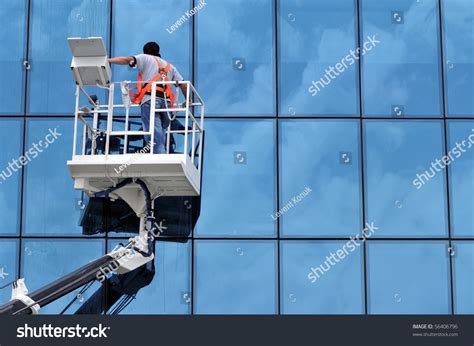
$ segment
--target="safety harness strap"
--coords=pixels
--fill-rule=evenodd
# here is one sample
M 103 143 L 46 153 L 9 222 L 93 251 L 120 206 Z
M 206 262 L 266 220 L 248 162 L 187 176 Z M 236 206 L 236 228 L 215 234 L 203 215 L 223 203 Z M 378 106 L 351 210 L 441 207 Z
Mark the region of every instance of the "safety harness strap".
M 168 63 L 165 68 L 163 68 L 158 58 L 154 57 L 158 67 L 159 71 L 145 86 L 143 89 L 142 84 L 142 75 L 140 72 L 138 75 L 138 82 L 137 89 L 138 93 L 130 93 L 133 103 L 137 104 L 141 103 L 142 100 L 145 94 L 150 93 L 152 86 L 153 82 L 159 81 L 163 79 L 163 81 L 169 81 L 167 74 L 172 64 Z M 156 90 L 165 94 L 170 100 L 173 105 L 174 103 L 174 96 L 172 88 L 168 83 L 162 87 L 157 85 Z

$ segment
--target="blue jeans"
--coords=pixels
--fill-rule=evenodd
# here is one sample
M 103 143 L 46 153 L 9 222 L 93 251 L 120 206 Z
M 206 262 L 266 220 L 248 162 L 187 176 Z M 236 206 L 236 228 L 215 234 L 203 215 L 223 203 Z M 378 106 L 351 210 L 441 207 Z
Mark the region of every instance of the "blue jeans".
M 170 122 L 168 115 L 168 112 L 156 112 L 155 115 L 154 138 L 153 154 L 162 154 L 166 153 L 166 138 L 165 134 Z M 143 126 L 143 131 L 149 131 L 151 100 L 141 105 L 141 115 Z M 156 109 L 169 108 L 170 104 L 168 100 L 168 106 L 163 98 L 156 98 Z M 151 136 L 145 134 L 145 140 L 150 144 Z

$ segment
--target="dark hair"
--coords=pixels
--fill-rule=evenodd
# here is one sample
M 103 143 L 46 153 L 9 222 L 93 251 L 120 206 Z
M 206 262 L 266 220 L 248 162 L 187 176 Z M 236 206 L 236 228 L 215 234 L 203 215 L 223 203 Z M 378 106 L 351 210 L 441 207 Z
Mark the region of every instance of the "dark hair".
M 149 42 L 145 44 L 143 48 L 143 53 L 155 56 L 161 57 L 160 52 L 160 46 L 155 42 Z

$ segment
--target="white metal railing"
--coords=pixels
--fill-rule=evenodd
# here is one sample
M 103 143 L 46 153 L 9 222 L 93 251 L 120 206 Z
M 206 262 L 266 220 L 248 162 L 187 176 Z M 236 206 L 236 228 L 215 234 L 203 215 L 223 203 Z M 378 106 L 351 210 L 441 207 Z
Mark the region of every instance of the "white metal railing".
M 99 86 L 108 92 L 108 104 L 97 103 L 92 109 L 79 108 L 80 95 L 83 94 L 90 103 L 95 103 L 81 86 L 76 87 L 75 117 L 73 147 L 73 158 L 79 156 L 96 155 L 98 138 L 105 139 L 105 148 L 102 154 L 106 157 L 110 155 L 121 155 L 128 154 L 130 136 L 150 136 L 150 143 L 154 143 L 155 118 L 158 113 L 168 113 L 170 120 L 166 133 L 165 142 L 166 154 L 173 155 L 170 151 L 171 135 L 184 135 L 183 152 L 201 173 L 205 106 L 201 97 L 190 81 L 177 82 L 169 81 L 158 81 L 152 83 L 151 93 L 149 127 L 148 131 L 133 131 L 129 129 L 131 125 L 130 114 L 131 109 L 140 107 L 140 105 L 131 103 L 129 95 L 123 93 L 121 87 L 125 86 L 129 87 L 138 84 L 138 81 L 132 82 L 127 81 L 118 88 L 121 92 L 121 102 L 116 103 L 115 86 L 122 84 L 118 82 L 111 83 L 108 87 Z M 176 96 L 174 104 L 170 104 L 170 99 L 165 104 L 170 108 L 156 108 L 156 86 L 162 85 L 164 87 L 167 83 L 172 87 Z M 123 148 L 120 154 L 110 154 L 112 137 L 123 137 Z M 184 121 L 184 130 L 172 130 L 171 125 L 174 118 Z M 82 144 L 81 154 L 77 153 L 78 138 L 80 123 L 82 123 Z M 113 123 L 118 120 L 125 123 L 124 131 L 113 131 Z M 100 129 L 100 118 L 106 116 L 106 129 Z M 142 154 L 154 155 L 154 146 L 149 144 L 149 151 Z M 114 109 L 124 109 L 126 114 L 114 114 Z M 185 96 L 179 89 L 183 85 L 187 86 Z M 193 114 L 196 110 L 199 114 L 198 118 Z M 185 102 L 179 102 L 182 95 Z

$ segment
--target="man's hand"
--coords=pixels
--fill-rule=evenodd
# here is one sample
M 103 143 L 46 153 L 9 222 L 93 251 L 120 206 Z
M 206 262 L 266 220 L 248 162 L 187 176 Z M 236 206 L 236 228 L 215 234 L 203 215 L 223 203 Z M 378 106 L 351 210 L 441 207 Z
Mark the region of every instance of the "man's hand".
M 127 57 L 121 56 L 123 57 L 116 57 L 108 59 L 110 65 L 111 64 L 125 65 L 129 65 L 134 61 L 133 57 Z

